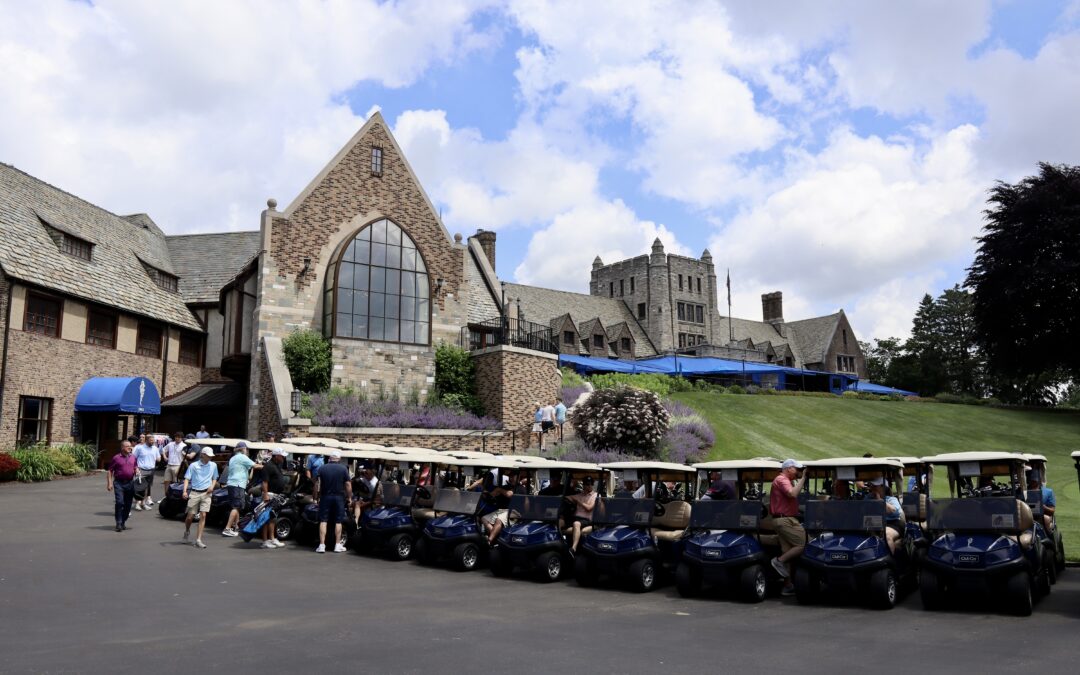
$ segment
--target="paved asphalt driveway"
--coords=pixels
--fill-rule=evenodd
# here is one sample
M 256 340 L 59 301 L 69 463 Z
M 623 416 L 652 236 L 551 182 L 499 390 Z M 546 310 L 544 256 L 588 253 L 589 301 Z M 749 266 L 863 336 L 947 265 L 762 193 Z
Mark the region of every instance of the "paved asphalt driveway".
M 486 571 L 465 574 L 343 554 L 318 555 L 297 547 L 268 551 L 208 532 L 206 551 L 179 544 L 183 524 L 164 521 L 155 513 L 134 512 L 127 533 L 113 532 L 111 495 L 104 490 L 104 476 L 40 484 L 0 486 L 0 672 L 304 672 L 473 672 L 718 673 L 734 669 L 811 671 L 913 672 L 921 666 L 932 672 L 1074 672 L 1080 611 L 1080 569 L 1070 569 L 1030 619 L 1019 619 L 981 610 L 926 613 L 912 596 L 890 613 L 843 606 L 800 607 L 790 598 L 751 606 L 718 599 L 683 601 L 670 585 L 645 596 L 614 589 L 580 589 L 571 581 L 548 586 L 521 579 L 495 579 Z

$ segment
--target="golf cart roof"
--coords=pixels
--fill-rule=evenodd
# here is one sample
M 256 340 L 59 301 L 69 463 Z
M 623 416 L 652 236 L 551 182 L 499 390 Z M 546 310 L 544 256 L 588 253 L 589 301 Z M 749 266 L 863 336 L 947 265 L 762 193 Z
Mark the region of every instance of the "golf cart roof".
M 304 454 L 325 454 L 331 450 L 319 447 L 303 447 L 297 446 L 287 443 L 276 442 L 272 443 L 268 442 L 256 442 L 248 442 L 247 447 L 252 450 L 270 450 L 279 449 L 287 453 Z
M 416 455 L 420 454 L 433 455 L 443 454 L 437 450 L 429 448 L 410 446 L 381 446 L 382 451 L 393 454 L 403 454 Z
M 383 453 L 387 459 L 417 463 L 439 462 L 439 454 L 421 449 L 410 449 L 394 448 L 392 453 L 389 449 L 384 450 Z
M 1022 455 L 1026 461 L 1031 462 L 1040 462 L 1047 463 L 1047 458 L 1043 455 L 1039 454 L 1027 453 L 1022 453 Z
M 853 457 L 851 458 L 833 458 L 809 461 L 803 463 L 809 468 L 861 467 L 890 467 L 903 469 L 904 465 L 901 461 L 895 458 L 877 458 Z
M 432 457 L 431 461 L 444 465 L 464 467 L 496 468 L 503 469 L 521 468 L 523 465 L 515 462 L 505 457 L 497 456 L 493 456 L 486 458 L 462 458 L 446 455 L 442 455 L 437 458 Z
M 607 471 L 607 469 L 600 466 L 601 465 L 579 462 L 564 461 L 554 460 L 547 460 L 541 465 L 537 464 L 537 468 L 566 470 L 577 471 L 587 471 L 599 473 Z
M 941 464 L 982 461 L 1016 461 L 1021 462 L 1025 461 L 1024 456 L 1018 453 L 997 451 L 976 451 L 974 452 L 969 452 L 947 453 L 925 457 L 921 460 L 926 463 Z
M 639 461 L 624 461 L 620 462 L 605 463 L 600 465 L 602 468 L 614 471 L 633 470 L 653 470 L 675 472 L 695 473 L 695 469 L 690 466 L 681 464 L 661 462 Z
M 343 445 L 343 443 L 336 439 L 320 437 L 298 437 L 286 439 L 289 443 L 297 446 L 318 445 L 328 447 L 339 447 Z
M 709 471 L 713 470 L 736 469 L 774 469 L 779 470 L 783 464 L 779 461 L 770 459 L 760 459 L 734 460 L 727 460 L 698 463 L 691 466 L 698 470 L 705 470 Z
M 889 457 L 886 459 L 891 459 L 899 461 L 906 466 L 911 465 L 915 465 L 923 463 L 923 459 L 921 458 L 910 456 L 897 456 L 893 457 Z
M 190 439 L 184 442 L 189 445 L 210 446 L 235 447 L 242 442 L 251 448 L 251 444 L 244 439 L 222 438 L 214 438 Z
M 381 449 L 377 450 L 373 449 L 354 450 L 352 449 L 343 448 L 341 449 L 330 449 L 330 452 L 337 452 L 342 459 L 377 460 L 396 460 L 400 456 L 387 453 Z
M 440 453 L 461 459 L 469 458 L 480 459 L 497 457 L 495 454 L 477 451 L 459 450 L 455 450 L 453 451 L 448 451 Z

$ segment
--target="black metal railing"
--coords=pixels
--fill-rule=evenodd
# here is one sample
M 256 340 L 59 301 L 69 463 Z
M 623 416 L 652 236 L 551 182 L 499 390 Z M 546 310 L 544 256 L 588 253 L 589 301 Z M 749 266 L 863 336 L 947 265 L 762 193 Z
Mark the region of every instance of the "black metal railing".
M 462 328 L 461 335 L 461 346 L 473 351 L 499 345 L 506 345 L 550 353 L 559 353 L 558 344 L 553 340 L 551 327 L 545 325 L 517 319 L 497 317 L 480 322 L 473 322 Z

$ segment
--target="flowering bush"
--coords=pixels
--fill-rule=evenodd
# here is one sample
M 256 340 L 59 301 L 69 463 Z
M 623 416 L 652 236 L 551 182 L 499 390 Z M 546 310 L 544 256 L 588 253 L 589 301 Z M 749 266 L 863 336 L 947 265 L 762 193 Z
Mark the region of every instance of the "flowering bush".
M 621 461 L 630 461 L 642 459 L 638 456 L 614 451 L 602 450 L 592 450 L 578 439 L 573 439 L 562 446 L 565 450 L 559 459 L 564 461 L 590 463 L 597 464 Z
M 670 399 L 668 399 L 663 402 L 665 408 L 672 417 L 687 417 L 697 415 L 693 408 L 681 402 Z
M 462 410 L 440 405 L 428 405 L 406 404 L 396 400 L 368 400 L 350 390 L 335 389 L 322 394 L 316 394 L 311 397 L 310 409 L 313 423 L 320 426 L 404 428 L 486 430 L 500 429 L 500 423 L 492 418 L 479 416 Z
M 636 453 L 655 459 L 657 447 L 669 427 L 670 415 L 655 393 L 624 386 L 616 388 L 596 390 L 584 403 L 572 409 L 570 420 L 576 432 L 592 450 L 606 450 Z
M 578 399 L 587 389 L 584 384 L 573 386 L 562 386 L 560 395 L 564 403 L 568 408 L 573 406 L 577 401 Z
M 687 464 L 703 461 L 707 458 L 709 451 L 715 442 L 715 435 L 711 428 L 704 419 L 697 415 L 688 406 L 681 406 L 691 413 L 686 415 L 673 416 L 670 427 L 661 444 L 661 455 L 671 462 Z
M 8 481 L 14 479 L 21 464 L 18 459 L 5 452 L 0 452 L 0 481 Z

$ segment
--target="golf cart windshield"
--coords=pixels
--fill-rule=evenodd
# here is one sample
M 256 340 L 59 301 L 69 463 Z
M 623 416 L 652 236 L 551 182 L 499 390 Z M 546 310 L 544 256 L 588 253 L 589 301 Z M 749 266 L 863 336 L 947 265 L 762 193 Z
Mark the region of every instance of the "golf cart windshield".
M 563 498 L 559 496 L 548 496 L 514 495 L 511 499 L 509 507 L 509 516 L 511 520 L 557 522 Z
M 444 488 L 437 492 L 434 505 L 436 511 L 461 514 L 476 514 L 482 498 L 482 492 L 470 492 Z
M 1018 513 L 1017 500 L 1012 497 L 986 497 L 981 498 L 935 499 L 928 504 L 928 527 L 933 530 L 992 531 L 1015 530 L 1018 522 Z
M 763 509 L 761 501 L 733 500 L 698 500 L 693 503 L 689 527 L 698 529 L 739 530 L 754 530 L 758 528 L 760 518 Z
M 383 506 L 391 506 L 410 507 L 413 502 L 413 498 L 416 490 L 415 486 L 386 482 L 381 482 L 380 485 Z
M 613 498 L 603 498 L 597 500 L 592 519 L 593 524 L 615 525 L 649 526 L 656 503 L 651 499 Z
M 1032 490 L 1027 490 L 1025 494 L 1025 500 L 1031 509 L 1034 516 L 1041 516 L 1043 513 L 1043 494 L 1041 489 L 1036 489 Z
M 863 500 L 812 500 L 807 502 L 805 514 L 805 526 L 807 530 L 818 531 L 883 531 L 886 508 L 884 500 L 865 499 Z

